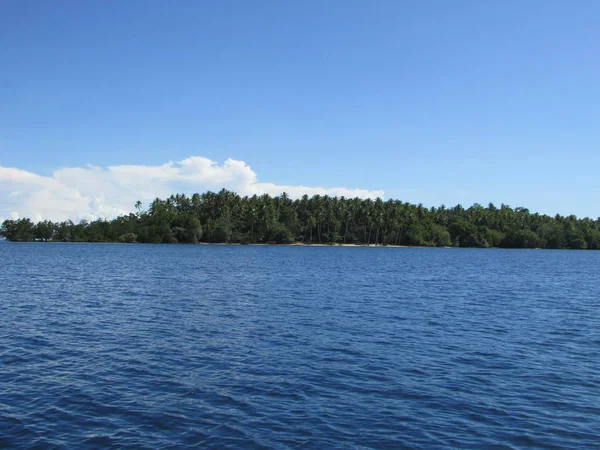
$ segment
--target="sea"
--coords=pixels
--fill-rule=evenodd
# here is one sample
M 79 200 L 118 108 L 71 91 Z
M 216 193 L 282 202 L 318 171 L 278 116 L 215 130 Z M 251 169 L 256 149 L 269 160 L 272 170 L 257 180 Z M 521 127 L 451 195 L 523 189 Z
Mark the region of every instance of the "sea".
M 600 251 L 576 251 L 477 249 L 38 243 L 0 243 L 0 447 L 19 449 L 339 449 L 441 449 L 600 448 Z

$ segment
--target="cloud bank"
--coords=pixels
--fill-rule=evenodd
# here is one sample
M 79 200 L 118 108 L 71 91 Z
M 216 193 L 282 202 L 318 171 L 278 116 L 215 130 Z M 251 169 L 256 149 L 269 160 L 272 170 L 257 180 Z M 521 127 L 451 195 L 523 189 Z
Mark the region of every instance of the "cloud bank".
M 85 167 L 62 168 L 54 171 L 51 176 L 44 176 L 16 168 L 0 167 L 0 222 L 8 218 L 13 219 L 28 217 L 35 221 L 44 220 L 54 221 L 105 218 L 110 219 L 133 211 L 135 202 L 139 200 L 146 205 L 157 197 L 164 198 L 176 193 L 204 192 L 208 190 L 217 191 L 223 188 L 245 195 L 263 194 L 278 195 L 286 191 L 293 199 L 305 195 L 323 195 L 368 198 L 383 197 L 384 191 L 376 190 L 279 185 L 258 181 L 257 174 L 243 161 L 228 159 L 222 164 L 201 156 L 195 156 L 176 162 L 170 162 L 156 166 L 134 165 L 109 166 L 104 168 L 90 165 Z

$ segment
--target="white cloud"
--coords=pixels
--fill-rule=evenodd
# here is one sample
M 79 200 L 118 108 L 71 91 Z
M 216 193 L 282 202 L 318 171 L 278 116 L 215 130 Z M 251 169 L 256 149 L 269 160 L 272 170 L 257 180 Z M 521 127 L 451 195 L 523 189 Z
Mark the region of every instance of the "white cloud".
M 43 176 L 20 169 L 0 167 L 0 223 L 6 218 L 28 217 L 35 221 L 48 219 L 54 221 L 105 218 L 110 219 L 133 211 L 135 202 L 139 200 L 146 205 L 157 197 L 164 198 L 175 193 L 203 192 L 208 190 L 217 191 L 223 188 L 245 195 L 263 194 L 278 195 L 285 191 L 294 199 L 306 194 L 370 198 L 384 197 L 383 190 L 374 190 L 278 185 L 258 181 L 257 174 L 243 161 L 228 159 L 222 164 L 200 156 L 194 156 L 177 162 L 170 162 L 156 166 L 134 165 L 110 166 L 105 168 L 89 165 L 85 167 L 62 168 L 54 171 L 51 176 Z

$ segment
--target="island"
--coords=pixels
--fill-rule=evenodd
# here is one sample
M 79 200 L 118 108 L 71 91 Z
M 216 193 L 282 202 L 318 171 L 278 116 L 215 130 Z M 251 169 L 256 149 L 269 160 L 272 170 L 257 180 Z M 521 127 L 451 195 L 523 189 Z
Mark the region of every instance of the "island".
M 263 195 L 243 196 L 224 189 L 217 193 L 211 192 L 191 195 L 177 194 L 165 199 L 156 198 L 145 211 L 140 200 L 135 205 L 137 212 L 120 216 L 112 220 L 100 219 L 92 221 L 34 222 L 27 218 L 4 221 L 0 228 L 0 237 L 10 241 L 160 243 L 198 244 L 203 243 L 393 246 L 537 248 L 558 249 L 600 249 L 600 219 L 580 218 L 573 216 L 551 216 L 530 212 L 527 208 L 476 204 L 466 208 L 460 205 L 449 208 L 445 206 L 427 208 L 398 200 L 367 199 L 321 196 L 292 199 L 285 193 L 278 196 Z

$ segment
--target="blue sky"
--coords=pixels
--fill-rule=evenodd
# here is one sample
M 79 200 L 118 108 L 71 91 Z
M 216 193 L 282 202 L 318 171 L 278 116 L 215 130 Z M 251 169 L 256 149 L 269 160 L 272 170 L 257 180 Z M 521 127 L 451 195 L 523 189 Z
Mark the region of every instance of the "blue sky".
M 0 168 L 20 169 L 0 176 L 0 216 L 38 214 L 26 173 L 36 175 L 38 189 L 59 169 L 137 165 L 154 167 L 196 156 L 207 158 L 221 165 L 229 158 L 247 163 L 260 182 L 283 186 L 357 188 L 429 206 L 496 202 L 547 213 L 600 217 L 600 179 L 597 175 L 600 159 L 600 3 L 595 1 L 418 1 L 174 1 L 13 1 L 0 4 Z M 206 185 L 174 178 L 162 189 L 203 190 Z M 112 202 L 100 181 L 95 202 Z M 69 192 L 80 188 L 70 179 Z M 143 195 L 154 195 L 144 186 Z

